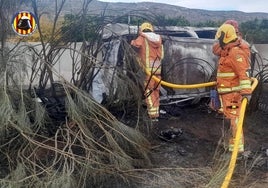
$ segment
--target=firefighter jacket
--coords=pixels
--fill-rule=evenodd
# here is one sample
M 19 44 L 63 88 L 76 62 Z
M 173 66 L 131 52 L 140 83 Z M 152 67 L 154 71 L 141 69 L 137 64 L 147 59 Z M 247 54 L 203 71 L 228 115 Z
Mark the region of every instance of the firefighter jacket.
M 140 60 L 145 68 L 149 71 L 154 74 L 161 74 L 161 60 L 163 59 L 164 55 L 162 40 L 161 36 L 152 32 L 140 32 L 139 37 L 138 35 L 137 39 L 131 41 L 131 45 L 139 49 L 138 50 Z
M 252 93 L 251 86 L 251 80 L 249 76 L 248 71 L 250 69 L 250 65 L 249 61 L 250 57 L 249 54 L 251 53 L 247 50 L 250 48 L 245 48 L 241 39 L 239 39 L 234 42 L 228 44 L 224 46 L 220 52 L 220 56 L 217 73 L 217 89 L 220 95 L 221 94 L 233 92 L 238 92 L 242 95 L 247 95 Z

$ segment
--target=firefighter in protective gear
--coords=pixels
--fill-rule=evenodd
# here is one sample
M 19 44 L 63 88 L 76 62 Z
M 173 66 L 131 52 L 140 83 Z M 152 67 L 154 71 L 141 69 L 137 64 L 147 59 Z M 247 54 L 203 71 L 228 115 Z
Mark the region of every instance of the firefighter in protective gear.
M 147 30 L 151 32 L 155 32 L 154 31 L 152 24 L 148 22 L 144 22 L 141 26 L 140 30 L 141 28 L 141 31 L 146 31 Z
M 161 36 L 155 33 L 152 25 L 148 22 L 144 22 L 140 27 L 139 31 L 139 35 L 136 39 L 131 41 L 131 45 L 137 48 L 138 54 L 139 55 L 138 60 L 144 68 L 148 70 L 151 74 L 161 79 L 161 62 L 164 56 L 164 54 Z M 150 118 L 157 121 L 159 116 L 159 107 L 160 103 L 159 99 L 160 83 L 154 80 L 150 75 L 146 75 L 144 84 L 145 88 L 145 95 L 146 99 L 145 100 L 147 105 L 148 115 Z
M 235 32 L 238 38 L 239 41 L 240 39 L 240 47 L 244 52 L 248 54 L 248 58 L 250 59 L 251 53 L 250 45 L 246 41 L 242 39 L 242 35 L 240 31 L 239 30 L 239 26 L 237 21 L 235 20 L 227 20 L 223 23 L 225 24 L 229 24 L 231 25 L 235 28 Z M 218 41 L 213 44 L 213 53 L 218 56 L 220 56 L 223 51 L 223 50 Z M 218 113 L 222 113 L 222 106 L 213 106 L 213 101 L 212 99 L 209 105 L 211 109 L 220 112 Z
M 227 20 L 223 23 L 225 24 L 229 24 L 232 25 L 235 29 L 236 34 L 238 37 L 240 41 L 241 39 L 241 45 L 240 45 L 246 53 L 250 56 L 250 46 L 246 41 L 242 39 L 242 35 L 240 31 L 239 30 L 239 26 L 237 21 L 235 20 Z M 213 48 L 213 53 L 218 56 L 220 56 L 221 51 L 222 49 L 219 43 L 217 42 L 218 43 L 214 43 Z
M 222 104 L 223 112 L 227 119 L 230 119 L 231 125 L 232 137 L 229 141 L 229 151 L 233 151 L 234 142 L 234 138 L 236 133 L 240 110 L 243 97 L 251 96 L 252 91 L 251 88 L 251 80 L 248 74 L 248 70 L 250 67 L 249 58 L 249 54 L 243 47 L 241 40 L 237 35 L 235 29 L 232 25 L 228 24 L 223 24 L 218 30 L 215 37 L 219 42 L 221 48 L 217 72 L 217 90 L 219 94 L 220 98 Z M 241 138 L 239 142 L 239 152 L 244 152 L 244 139 L 243 132 Z

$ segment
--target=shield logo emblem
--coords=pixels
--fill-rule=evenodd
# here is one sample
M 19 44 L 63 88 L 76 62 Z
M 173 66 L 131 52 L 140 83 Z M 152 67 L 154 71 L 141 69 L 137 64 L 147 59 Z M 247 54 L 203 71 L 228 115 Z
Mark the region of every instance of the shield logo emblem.
M 36 30 L 37 24 L 35 16 L 30 12 L 26 11 L 22 11 L 15 14 L 12 20 L 12 27 L 15 33 L 16 33 L 21 36 L 27 36 L 32 34 Z

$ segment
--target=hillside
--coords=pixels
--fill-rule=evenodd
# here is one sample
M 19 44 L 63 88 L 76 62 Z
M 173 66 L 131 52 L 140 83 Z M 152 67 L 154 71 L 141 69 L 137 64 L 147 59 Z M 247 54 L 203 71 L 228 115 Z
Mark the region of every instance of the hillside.
M 219 21 L 229 19 L 235 19 L 241 22 L 246 21 L 257 19 L 268 19 L 268 13 L 247 13 L 239 11 L 213 11 L 197 9 L 193 9 L 165 4 L 159 3 L 144 2 L 142 3 L 110 3 L 93 0 L 92 1 L 89 6 L 89 14 L 99 14 L 105 11 L 105 15 L 110 16 L 115 16 L 127 14 L 135 14 L 143 12 L 155 15 L 161 15 L 172 18 L 177 17 L 184 17 L 192 23 L 204 22 L 209 20 L 214 21 Z M 78 13 L 81 9 L 83 1 L 79 0 L 67 0 L 64 8 L 63 9 L 63 14 L 70 13 Z M 55 4 L 55 0 L 39 0 L 39 6 L 42 7 L 42 10 L 50 11 L 54 11 Z

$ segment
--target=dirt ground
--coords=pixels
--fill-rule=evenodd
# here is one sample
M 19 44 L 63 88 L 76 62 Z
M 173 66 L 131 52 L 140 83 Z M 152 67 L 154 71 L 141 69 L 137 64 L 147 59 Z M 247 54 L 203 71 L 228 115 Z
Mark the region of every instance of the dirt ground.
M 166 115 L 165 118 L 159 120 L 159 122 L 147 125 L 149 127 L 145 133 L 153 145 L 152 156 L 153 164 L 157 167 L 173 167 L 196 168 L 209 167 L 215 165 L 218 159 L 225 155 L 230 156 L 230 154 L 227 150 L 227 146 L 228 135 L 230 135 L 228 122 L 223 116 L 211 111 L 210 112 L 206 106 L 199 105 L 176 109 L 172 109 L 180 112 L 175 116 Z M 246 112 L 244 123 L 245 149 L 247 152 L 243 155 L 239 155 L 239 160 L 237 160 L 236 167 L 229 187 L 252 187 L 257 188 L 268 187 L 268 114 L 266 114 L 262 111 L 259 110 L 255 112 Z M 229 163 L 229 158 L 226 158 L 228 165 Z

